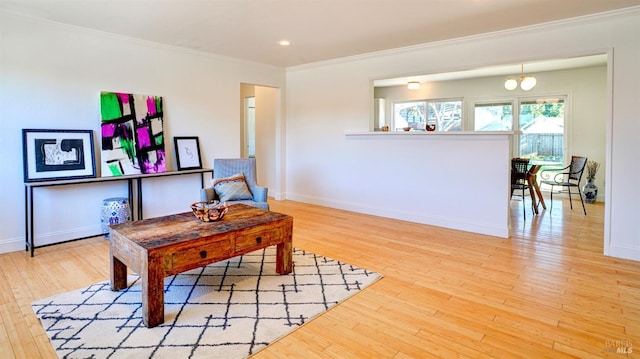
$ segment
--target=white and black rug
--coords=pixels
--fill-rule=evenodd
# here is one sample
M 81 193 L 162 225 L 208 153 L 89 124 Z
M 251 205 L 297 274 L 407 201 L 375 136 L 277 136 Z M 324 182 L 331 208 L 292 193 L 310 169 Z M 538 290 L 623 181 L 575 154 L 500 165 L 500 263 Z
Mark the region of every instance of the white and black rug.
M 65 358 L 244 358 L 256 352 L 381 278 L 379 274 L 295 248 L 293 258 L 294 264 L 293 273 L 279 276 L 275 271 L 275 247 L 268 248 L 173 276 L 165 278 L 165 323 L 155 328 L 145 328 L 141 316 L 141 283 L 137 275 L 129 275 L 129 288 L 113 293 L 108 281 L 34 302 L 32 307 L 43 326 L 58 356 Z

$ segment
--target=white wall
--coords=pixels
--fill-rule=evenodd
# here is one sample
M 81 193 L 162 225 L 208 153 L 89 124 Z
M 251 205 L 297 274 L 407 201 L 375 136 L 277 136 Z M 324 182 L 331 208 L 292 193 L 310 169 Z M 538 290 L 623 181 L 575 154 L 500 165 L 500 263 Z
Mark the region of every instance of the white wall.
M 331 177 L 310 168 L 302 175 L 290 179 L 289 188 L 313 188 L 320 193 L 340 194 L 333 198 L 326 196 L 312 196 L 291 190 L 288 194 L 295 199 L 355 211 L 427 224 L 506 238 L 510 236 L 508 203 L 510 194 L 509 163 L 512 134 L 470 133 L 379 132 L 374 134 L 350 134 L 332 146 L 334 151 L 336 166 L 330 169 Z M 459 203 L 452 203 L 451 196 L 463 198 Z M 468 153 L 480 153 L 480 157 L 471 157 Z M 350 159 L 343 164 L 339 163 L 341 159 Z
M 164 96 L 164 131 L 169 170 L 175 170 L 173 136 L 199 136 L 203 165 L 211 168 L 214 157 L 240 157 L 240 83 L 258 83 L 274 87 L 284 87 L 284 69 L 226 58 L 23 17 L 0 12 L 0 120 L 3 128 L 0 132 L 0 185 L 5 206 L 0 217 L 0 253 L 24 248 L 24 197 L 21 128 L 61 129 L 92 129 L 96 138 L 96 157 L 99 169 L 99 128 L 100 122 L 99 91 L 114 91 Z M 36 190 L 36 244 L 99 233 L 100 206 L 103 198 L 126 195 L 126 187 L 123 183 Z M 196 174 L 144 181 L 145 217 L 188 211 L 190 203 L 199 199 L 200 178 Z
M 282 190 L 277 186 L 276 173 L 276 152 L 273 144 L 276 140 L 277 106 L 279 103 L 279 90 L 274 88 L 261 86 L 256 86 L 255 90 L 256 106 L 256 155 L 257 177 L 259 185 L 268 187 L 268 196 L 274 196 Z
M 635 225 L 640 193 L 636 188 L 640 170 L 637 160 L 637 140 L 640 134 L 637 105 L 640 94 L 640 46 L 640 8 L 625 12 L 618 12 L 486 35 L 343 59 L 287 69 L 287 195 L 296 198 L 305 198 L 340 208 L 372 208 L 389 216 L 406 208 L 414 208 L 423 197 L 402 196 L 389 203 L 389 196 L 381 194 L 394 190 L 393 185 L 400 177 L 396 171 L 413 167 L 424 158 L 428 159 L 438 153 L 408 152 L 409 148 L 380 140 L 373 144 L 348 143 L 343 133 L 353 131 L 368 131 L 373 107 L 371 81 L 375 79 L 463 70 L 494 65 L 595 54 L 611 51 L 610 67 L 613 71 L 609 74 L 611 103 L 606 115 L 607 124 L 606 139 L 609 144 L 606 161 L 606 175 L 605 254 L 640 260 L 640 227 Z M 452 207 L 464 206 L 469 199 L 455 189 L 443 188 L 447 195 L 431 201 L 429 205 L 450 212 Z M 417 183 L 417 192 L 421 185 L 430 185 L 425 179 L 443 169 L 425 166 L 419 177 L 402 178 Z M 386 154 L 383 160 L 366 150 L 377 148 Z M 362 189 L 356 189 L 350 182 L 360 183 Z M 485 210 L 477 206 L 478 213 Z
M 339 64 L 349 69 L 332 74 L 323 67 L 310 69 L 311 79 L 301 75 L 305 70 L 289 72 L 287 77 L 287 198 L 337 208 L 491 235 L 509 237 L 508 203 L 510 136 L 503 135 L 498 139 L 477 135 L 386 134 L 380 133 L 373 136 L 344 136 L 350 132 L 368 131 L 369 125 L 369 111 L 372 107 L 373 94 L 366 76 L 359 81 L 349 81 L 362 67 Z M 482 159 L 470 157 L 470 153 L 482 153 Z
M 489 100 L 499 100 L 514 101 L 518 98 L 550 98 L 561 95 L 568 95 L 565 120 L 566 136 L 565 143 L 567 165 L 571 155 L 585 156 L 602 164 L 596 179 L 596 184 L 599 188 L 598 201 L 605 201 L 605 188 L 607 108 L 607 66 L 589 67 L 565 70 L 535 73 L 538 83 L 534 89 L 526 92 L 519 89 L 507 92 L 503 87 L 505 76 L 427 83 L 423 84 L 419 90 L 408 90 L 406 86 L 377 87 L 373 96 L 386 99 L 386 117 L 391 121 L 394 103 L 413 100 L 447 98 L 463 98 L 463 115 L 468 130 L 473 130 L 474 103 Z

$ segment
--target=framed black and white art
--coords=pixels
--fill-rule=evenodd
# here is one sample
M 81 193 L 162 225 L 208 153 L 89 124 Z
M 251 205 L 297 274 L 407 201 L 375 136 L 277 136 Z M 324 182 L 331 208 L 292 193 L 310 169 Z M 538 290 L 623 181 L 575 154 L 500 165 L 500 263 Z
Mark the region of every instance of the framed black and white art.
M 23 129 L 23 149 L 24 181 L 29 182 L 96 177 L 96 173 L 92 130 L 67 130 L 45 129 Z
M 198 169 L 202 168 L 198 137 L 174 137 L 174 145 L 176 156 L 178 170 Z

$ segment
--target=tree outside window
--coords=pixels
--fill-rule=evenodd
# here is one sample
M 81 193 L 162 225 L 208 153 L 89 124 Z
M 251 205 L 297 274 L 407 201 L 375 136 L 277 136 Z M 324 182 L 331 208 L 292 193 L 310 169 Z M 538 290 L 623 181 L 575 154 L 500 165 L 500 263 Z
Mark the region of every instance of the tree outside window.
M 423 100 L 423 101 L 400 102 L 394 104 L 394 129 L 399 132 L 405 127 L 409 127 L 413 130 L 424 131 L 427 123 L 432 124 L 436 124 L 436 131 L 462 131 L 462 100 L 440 101 Z
M 404 127 L 409 127 L 413 130 L 425 130 L 426 108 L 426 101 L 413 101 L 411 102 L 394 103 L 394 127 L 396 131 L 402 131 Z
M 428 101 L 428 117 L 427 124 L 436 124 L 436 131 L 462 131 L 462 100 L 451 100 L 449 101 Z

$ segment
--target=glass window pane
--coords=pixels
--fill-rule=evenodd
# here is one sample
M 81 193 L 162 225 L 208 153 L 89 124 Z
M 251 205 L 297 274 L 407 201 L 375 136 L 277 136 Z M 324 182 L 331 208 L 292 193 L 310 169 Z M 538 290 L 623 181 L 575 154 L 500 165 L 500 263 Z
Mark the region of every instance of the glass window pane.
M 508 103 L 497 103 L 475 104 L 474 115 L 474 131 L 512 131 L 513 127 L 513 112 L 512 105 L 509 101 Z
M 462 100 L 457 100 L 455 101 L 442 101 L 438 102 L 436 101 L 428 103 L 428 112 L 427 123 L 432 124 L 436 123 L 436 131 L 462 131 Z
M 425 130 L 425 123 L 426 101 L 415 101 L 411 102 L 394 103 L 394 129 L 397 131 L 402 131 L 404 127 L 409 127 L 413 130 Z
M 543 99 L 531 101 L 522 101 L 520 104 L 520 116 L 519 127 L 522 132 L 519 143 L 519 156 L 529 158 L 539 163 L 543 163 L 549 165 L 562 165 L 564 162 L 564 128 L 565 106 L 564 100 L 560 99 Z

